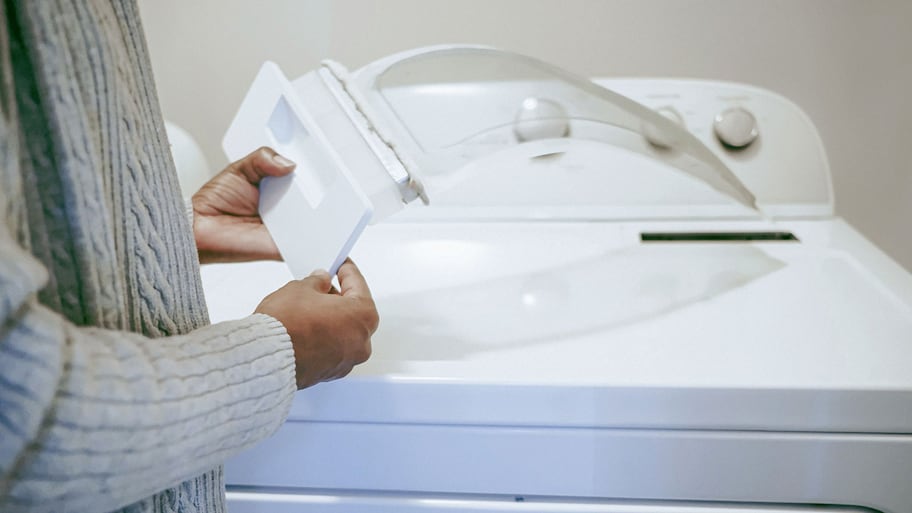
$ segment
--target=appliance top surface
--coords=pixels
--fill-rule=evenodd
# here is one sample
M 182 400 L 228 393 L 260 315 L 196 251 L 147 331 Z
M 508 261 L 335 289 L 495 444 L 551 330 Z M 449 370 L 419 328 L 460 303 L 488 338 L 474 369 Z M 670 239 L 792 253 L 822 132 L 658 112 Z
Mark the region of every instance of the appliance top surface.
M 734 84 L 653 80 L 603 82 L 644 105 L 673 114 L 755 192 L 768 218 L 730 207 L 731 201 L 657 160 L 585 145 L 579 152 L 525 161 L 508 152 L 479 164 L 432 199 L 431 207 L 408 208 L 388 222 L 369 227 L 351 253 L 370 283 L 382 319 L 370 359 L 345 379 L 299 392 L 290 416 L 294 420 L 531 426 L 578 426 L 912 433 L 912 276 L 833 214 L 827 162 L 817 131 L 798 108 L 774 94 Z M 282 262 L 205 266 L 201 272 L 213 323 L 249 315 L 263 297 L 291 278 Z M 759 232 L 793 232 L 798 242 L 642 242 L 642 233 Z M 748 147 L 737 151 L 720 143 L 712 121 L 735 107 L 751 111 L 760 137 Z
M 291 417 L 326 420 L 639 426 L 764 428 L 912 432 L 912 372 L 912 277 L 843 222 L 837 220 L 756 222 L 534 223 L 390 223 L 370 228 L 352 255 L 370 282 L 382 319 L 371 360 L 339 382 L 320 385 L 301 394 Z M 203 278 L 213 322 L 248 315 L 261 298 L 291 278 L 282 263 L 204 266 Z M 773 231 L 793 232 L 801 242 L 642 243 L 641 232 Z

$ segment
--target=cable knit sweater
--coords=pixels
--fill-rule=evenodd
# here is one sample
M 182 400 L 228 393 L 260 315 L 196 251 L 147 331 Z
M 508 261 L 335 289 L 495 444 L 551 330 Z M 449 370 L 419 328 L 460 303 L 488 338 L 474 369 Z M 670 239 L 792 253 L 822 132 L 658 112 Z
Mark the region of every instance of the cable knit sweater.
M 282 325 L 266 315 L 208 326 L 193 237 L 180 197 L 159 110 L 136 6 L 127 0 L 0 0 L 0 353 L 0 512 L 100 512 L 121 509 L 133 512 L 217 512 L 225 510 L 221 461 L 275 431 L 287 415 L 295 388 L 292 345 Z

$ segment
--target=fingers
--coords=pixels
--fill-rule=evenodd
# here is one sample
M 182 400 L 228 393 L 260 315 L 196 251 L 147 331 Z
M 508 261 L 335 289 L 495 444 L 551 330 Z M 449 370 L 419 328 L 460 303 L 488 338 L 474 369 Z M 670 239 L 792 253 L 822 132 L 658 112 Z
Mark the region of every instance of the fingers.
M 304 279 L 290 282 L 264 299 L 257 308 L 256 312 L 269 315 L 282 323 L 291 339 L 295 355 L 296 379 L 298 388 L 305 388 L 319 382 L 339 379 L 349 374 L 355 366 L 367 360 L 371 354 L 371 336 L 378 328 L 379 316 L 363 277 L 352 261 L 345 261 L 338 275 L 342 285 L 340 295 L 335 295 L 331 275 L 325 271 L 317 270 Z
M 364 361 L 370 356 L 369 334 L 373 333 L 378 329 L 380 318 L 366 281 L 360 271 L 351 259 L 346 259 L 337 272 L 340 288 L 341 297 L 351 300 L 358 306 L 359 317 L 363 326 L 368 332 L 368 339 L 367 352 L 360 361 Z
M 257 185 L 265 176 L 283 176 L 288 174 L 294 170 L 296 164 L 290 160 L 280 155 L 272 149 L 264 146 L 256 150 L 239 160 L 229 165 L 227 170 L 242 175 L 251 185 Z
M 340 267 L 337 273 L 339 281 L 341 295 L 347 297 L 354 297 L 371 299 L 371 294 L 365 279 L 358 268 L 350 258 L 348 258 Z

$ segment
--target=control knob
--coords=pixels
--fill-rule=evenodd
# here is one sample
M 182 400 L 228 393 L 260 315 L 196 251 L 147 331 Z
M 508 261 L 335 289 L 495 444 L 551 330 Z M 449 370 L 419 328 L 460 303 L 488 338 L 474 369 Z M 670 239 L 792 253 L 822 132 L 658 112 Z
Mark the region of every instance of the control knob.
M 716 136 L 721 143 L 727 147 L 733 149 L 742 149 L 747 147 L 753 143 L 759 135 L 757 123 L 756 119 L 752 113 L 743 107 L 732 107 L 716 115 L 713 125 L 713 129 Z
M 677 145 L 680 141 L 677 133 L 667 131 L 658 127 L 651 123 L 646 123 L 643 127 L 643 134 L 648 142 L 657 147 L 665 149 L 670 149 Z M 682 128 L 686 128 L 683 116 L 674 108 L 670 106 L 665 106 L 654 109 L 657 113 L 673 122 Z
M 570 119 L 566 110 L 562 105 L 555 101 L 544 98 L 529 97 L 523 101 L 515 119 L 513 127 L 515 135 L 520 142 L 532 141 L 542 139 L 567 137 L 570 132 Z

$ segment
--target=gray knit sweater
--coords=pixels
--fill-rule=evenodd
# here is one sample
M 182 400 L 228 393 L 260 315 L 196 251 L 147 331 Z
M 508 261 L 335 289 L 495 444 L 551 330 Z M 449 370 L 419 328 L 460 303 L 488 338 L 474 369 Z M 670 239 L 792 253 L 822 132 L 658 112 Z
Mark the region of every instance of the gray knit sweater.
M 159 110 L 136 6 L 129 0 L 0 0 L 0 353 L 0 512 L 103 512 L 122 508 L 135 512 L 217 512 L 225 510 L 221 461 L 274 432 L 287 415 L 295 388 L 292 344 L 282 325 L 264 314 L 217 325 L 208 325 L 193 237 L 180 197 Z

